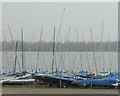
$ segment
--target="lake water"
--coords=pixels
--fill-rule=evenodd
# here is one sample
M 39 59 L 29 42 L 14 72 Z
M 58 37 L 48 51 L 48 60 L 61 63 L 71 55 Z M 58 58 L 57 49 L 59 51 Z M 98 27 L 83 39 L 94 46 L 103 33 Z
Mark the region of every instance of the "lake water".
M 96 67 L 98 72 L 103 71 L 110 71 L 110 70 L 114 71 L 118 71 L 118 53 L 116 52 L 96 52 L 95 54 L 95 61 L 94 60 L 93 53 L 94 52 L 55 52 L 55 65 L 57 65 L 57 69 L 59 70 L 68 71 L 72 72 L 71 71 L 77 72 L 82 70 L 87 70 L 93 72 L 95 72 L 95 64 L 94 62 L 96 61 L 96 63 L 97 67 Z M 33 69 L 35 72 L 37 64 L 38 64 L 37 70 L 38 69 L 43 70 L 47 70 L 51 72 L 52 68 L 52 61 L 53 55 L 52 57 L 52 52 L 39 52 L 39 56 L 38 56 L 38 52 L 24 52 L 24 67 L 28 72 L 32 72 Z M 2 52 L 2 71 L 5 72 L 13 71 L 15 64 L 15 52 Z M 22 70 L 21 65 L 22 67 L 22 58 L 21 60 L 22 55 L 21 52 L 18 52 L 17 55 L 17 66 L 16 70 L 19 72 Z M 37 59 L 38 58 L 38 61 Z

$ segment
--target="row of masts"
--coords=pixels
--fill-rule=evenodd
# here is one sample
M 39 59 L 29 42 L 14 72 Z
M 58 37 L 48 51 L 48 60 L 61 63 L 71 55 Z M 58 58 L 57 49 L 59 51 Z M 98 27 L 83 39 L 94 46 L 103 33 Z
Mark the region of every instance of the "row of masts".
M 21 58 L 22 64 L 22 73 L 25 72 L 26 72 L 26 70 L 24 64 L 24 51 L 23 47 L 24 49 L 23 44 L 23 29 L 21 29 L 21 43 L 22 47 L 21 45 L 22 53 L 22 60 Z M 17 53 L 18 41 L 16 41 L 15 47 L 16 45 L 15 50 L 15 61 L 14 74 L 16 73 L 16 69 L 17 59 Z M 12 36 L 12 35 L 11 34 L 11 36 Z
M 55 38 L 55 33 L 56 29 L 55 31 L 56 27 L 54 25 L 54 30 L 53 45 L 53 54 L 52 67 L 51 71 L 52 69 L 52 73 L 53 75 L 55 69 L 57 73 L 58 67 L 59 66 L 57 66 L 55 58 L 56 58 L 55 53 L 56 44 L 55 41 L 56 43 Z M 22 53 L 21 51 L 22 55 L 22 60 L 21 58 L 22 64 L 22 72 L 25 72 L 26 70 L 24 63 L 24 53 L 23 38 L 23 29 L 21 29 L 21 45 Z M 97 74 L 98 72 L 97 67 L 98 67 L 96 63 L 95 52 L 95 46 L 93 40 L 92 34 L 92 30 L 90 30 L 91 36 L 91 40 L 93 45 L 92 46 L 93 50 L 94 64 L 96 72 Z M 14 74 L 16 71 L 16 67 L 17 59 L 17 55 L 18 41 L 16 41 L 15 48 L 15 63 Z M 38 67 L 39 53 L 39 52 L 38 50 L 37 60 L 36 67 L 35 71 L 36 70 L 37 73 Z M 42 36 L 43 28 L 44 27 L 41 27 L 40 40 L 39 45 L 39 49 L 41 45 L 40 46 Z M 80 51 L 79 54 L 81 63 L 81 67 L 83 70 L 83 64 L 82 59 Z M 73 62 L 73 68 L 74 70 L 75 61 L 77 57 L 77 53 L 78 55 L 77 51 L 74 59 Z M 79 30 L 76 30 L 77 40 L 79 43 L 78 31 Z M 66 40 L 67 40 L 69 35 L 70 29 L 72 27 L 70 27 L 68 32 Z M 87 52 L 85 52 L 86 54 L 86 59 L 88 57 Z M 87 62 L 89 62 L 89 59 L 87 59 Z M 83 39 L 84 41 L 84 36 Z M 61 58 L 62 60 L 62 55 Z M 12 38 L 12 35 L 11 36 Z M 109 38 L 108 39 L 109 41 Z M 110 58 L 109 59 L 110 61 Z
M 55 69 L 57 73 L 58 67 L 59 66 L 57 66 L 55 58 L 56 58 L 55 53 L 56 46 L 57 46 L 55 42 L 58 42 L 62 26 L 64 18 L 65 10 L 65 8 L 64 8 L 62 16 L 60 23 L 60 25 L 58 30 L 58 34 L 56 40 L 55 39 L 56 28 L 54 25 L 54 30 L 53 45 L 53 52 L 52 56 L 53 55 L 52 63 L 52 67 L 51 71 L 52 69 L 52 75 Z M 21 43 L 22 47 L 21 45 L 22 53 L 22 60 L 21 58 L 22 62 L 22 72 L 26 72 L 26 70 L 24 62 L 24 53 L 23 38 L 24 40 L 23 35 L 23 29 L 21 29 Z M 95 46 L 93 40 L 92 34 L 92 30 L 90 30 L 91 39 L 92 43 L 93 55 L 94 60 L 94 64 L 96 72 L 96 73 L 98 72 L 97 67 L 95 55 Z M 40 43 L 41 45 L 41 41 L 43 30 L 43 25 L 41 28 L 40 39 L 38 52 L 37 57 L 37 61 L 35 67 L 36 65 L 35 69 L 37 73 L 38 67 L 39 53 L 40 45 L 41 47 Z M 16 70 L 17 55 L 17 50 L 18 42 L 16 42 L 15 55 L 15 63 L 14 74 Z M 103 21 L 102 28 L 101 43 L 101 47 L 100 45 L 101 51 L 102 49 L 103 35 L 104 26 L 104 22 Z M 90 63 L 89 61 L 87 52 L 85 52 L 86 54 L 87 64 L 88 62 L 88 68 L 90 72 Z M 73 61 L 73 65 L 72 66 L 74 70 L 74 65 L 77 57 L 77 53 L 76 51 L 75 57 Z M 71 28 L 70 26 L 67 34 L 67 37 L 65 41 L 69 40 L 68 39 L 69 34 L 71 29 Z M 10 27 L 9 25 L 9 30 L 12 42 L 13 42 L 13 39 Z M 81 63 L 81 67 L 83 70 L 82 58 L 80 53 L 79 52 Z M 77 41 L 79 42 L 78 31 L 76 28 Z M 85 41 L 83 33 L 82 32 L 82 37 L 83 41 Z M 105 61 L 104 57 L 103 52 L 102 52 L 102 56 L 104 60 L 104 64 L 105 62 Z M 62 60 L 62 55 L 61 57 L 61 62 Z

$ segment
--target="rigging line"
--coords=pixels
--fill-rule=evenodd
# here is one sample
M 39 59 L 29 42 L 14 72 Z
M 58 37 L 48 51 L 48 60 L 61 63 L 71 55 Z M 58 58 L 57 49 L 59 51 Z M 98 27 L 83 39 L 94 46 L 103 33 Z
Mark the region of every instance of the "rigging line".
M 61 64 L 62 65 L 63 53 L 62 51 L 61 53 L 62 49 L 60 45 L 57 47 L 59 47 L 58 52 L 59 50 L 59 58 L 58 56 L 59 60 L 58 58 L 58 63 L 56 63 L 58 68 L 56 69 L 60 68 Z M 60 37 L 60 38 L 62 42 L 61 34 Z
M 88 63 L 88 69 L 90 73 L 90 62 L 88 58 L 88 51 L 86 50 L 86 48 L 85 48 L 85 54 L 86 54 L 87 62 Z M 84 43 L 85 42 L 84 35 L 83 35 L 83 32 L 81 32 Z M 85 46 L 84 47 L 85 47 Z
M 42 34 L 43 30 L 43 26 L 41 27 L 40 40 L 38 48 L 38 53 L 36 66 L 36 73 L 37 71 L 38 63 L 39 55 L 39 51 L 41 43 Z
M 12 41 L 13 47 L 15 43 L 14 42 L 11 30 L 10 26 L 8 26 L 9 32 L 10 32 L 10 36 Z M 15 50 L 14 47 L 12 51 Z
M 63 58 L 65 54 L 63 53 L 65 52 L 63 52 L 60 58 L 61 65 L 61 69 L 63 65 L 64 67 L 63 60 L 66 60 Z M 58 69 L 60 67 L 59 65 Z
M 10 71 L 10 66 L 8 58 L 8 53 L 7 51 L 6 54 L 7 56 L 5 56 L 7 61 L 7 63 L 9 67 L 9 73 Z M 3 32 L 4 41 L 6 41 L 5 31 L 1 31 Z M 5 50 L 5 46 L 3 42 L 3 45 L 2 45 Z
M 61 59 L 62 61 L 61 57 L 62 59 L 62 54 L 61 54 L 58 61 L 59 62 L 58 67 L 59 69 L 60 67 L 60 66 L 62 62 Z
M 72 68 L 71 65 L 72 67 L 72 62 L 70 61 L 72 61 L 68 52 L 67 51 L 68 55 L 67 53 L 68 57 L 69 61 L 68 59 L 70 66 L 72 72 Z
M 10 66 L 8 56 L 8 51 L 6 55 L 7 55 L 7 59 L 6 57 L 8 65 L 9 69 L 8 67 L 10 73 Z
M 59 36 L 61 29 L 64 17 L 65 11 L 65 7 L 63 10 L 63 14 L 61 19 L 60 26 L 58 32 L 57 38 L 56 42 L 58 42 L 59 38 Z
M 67 38 L 66 38 L 65 42 L 68 40 L 69 34 L 71 30 L 71 26 L 70 26 L 67 34 Z
M 16 59 L 16 60 L 18 64 L 19 68 L 19 71 L 22 72 L 22 69 L 18 60 L 18 55 Z M 19 40 L 21 38 L 18 38 L 18 40 L 17 38 L 18 43 L 17 47 L 18 45 L 18 49 L 20 45 Z M 17 50 L 19 51 L 20 49 Z
M 75 57 L 73 63 L 73 72 L 74 70 L 74 65 L 77 58 L 77 53 L 79 52 L 76 52 Z M 77 30 L 76 29 L 76 31 L 77 31 Z
M 44 69 L 44 67 L 43 67 L 44 65 L 47 71 L 46 63 L 45 65 L 45 60 L 43 52 L 39 53 L 42 55 L 39 56 L 41 56 L 40 60 L 41 58 L 43 62 L 41 64 L 41 69 Z
M 6 52 L 7 58 L 8 65 L 9 67 L 9 72 L 10 70 L 10 65 L 8 56 L 8 52 Z M 6 36 L 5 39 L 6 41 Z
M 102 54 L 101 54 L 103 58 L 103 61 L 106 65 L 106 63 L 103 52 L 103 38 L 104 26 L 104 20 L 102 24 L 102 28 L 101 41 L 100 49 L 102 52 Z M 104 72 L 104 68 L 103 66 L 103 70 Z M 101 60 L 101 57 L 100 58 Z
M 111 52 L 110 47 L 110 42 L 109 31 L 108 34 L 108 48 L 109 60 L 109 65 L 111 62 L 111 64 L 110 68 L 111 66 L 110 71 L 111 73 L 112 67 L 112 60 L 110 60 L 110 55 L 111 57 L 110 52 Z
M 8 26 L 10 34 L 10 36 L 13 44 L 13 39 L 10 26 Z
M 101 68 L 100 63 L 100 58 L 99 61 L 97 63 L 99 67 L 99 73 L 100 71 L 100 66 Z M 96 51 L 97 47 L 97 39 L 96 37 L 95 49 Z M 99 54 L 97 52 L 96 56 L 97 54 L 96 58 L 99 58 Z
M 61 70 L 63 73 L 63 69 L 65 65 L 64 66 L 65 58 L 65 54 L 64 52 L 63 58 L 62 65 L 63 63 Z
M 69 39 L 69 35 L 71 30 L 71 26 L 70 25 L 67 35 L 65 42 Z M 68 57 L 69 61 L 68 59 L 70 65 L 71 67 L 72 66 L 72 64 L 68 51 L 67 53 Z M 72 72 L 72 68 L 70 67 L 71 69 Z M 67 50 L 66 49 L 66 51 L 67 51 Z
M 103 60 L 105 64 L 102 65 L 106 65 L 105 57 L 104 56 L 103 51 L 102 54 Z M 103 70 L 104 72 L 104 67 Z
M 69 56 L 69 61 L 71 66 L 72 66 L 72 62 L 74 57 L 73 57 L 73 52 L 70 52 L 72 54 L 71 56 L 69 56 L 69 54 L 68 55 Z M 73 71 L 73 68 L 72 67 L 70 67 L 72 72 Z M 68 38 L 70 42 L 70 37 Z M 69 51 L 69 50 L 68 50 Z M 70 57 L 71 57 L 71 58 Z M 71 61 L 71 62 L 70 61 Z
M 19 68 L 19 71 L 23 72 L 21 70 L 20 62 L 19 64 L 18 58 L 17 56 L 16 60 L 18 64 Z
M 83 71 L 83 63 L 82 58 L 80 53 L 79 51 L 81 63 L 81 68 Z
M 32 36 L 31 43 L 28 50 L 31 50 L 32 43 L 34 38 L 35 32 L 34 32 Z
M 23 59 L 24 61 L 23 56 L 23 28 L 21 28 L 21 46 L 22 50 L 21 48 L 22 52 L 22 72 L 26 71 L 25 70 L 24 67 L 24 63 Z
M 32 36 L 31 43 L 28 50 L 31 51 L 32 44 L 35 33 L 35 31 Z M 30 58 L 31 62 L 31 65 L 33 63 L 32 60 L 32 56 L 30 55 L 32 55 L 30 51 L 29 53 Z M 32 67 L 31 66 L 31 68 L 32 68 Z
M 56 42 L 58 42 L 60 33 L 62 26 L 63 21 L 65 12 L 65 7 L 63 10 L 63 14 L 61 19 L 60 26 L 58 32 L 57 38 Z M 58 47 L 58 51 L 60 51 L 60 44 Z M 56 45 L 57 47 L 57 44 Z
M 12 43 L 13 46 L 15 45 L 12 34 L 10 26 L 8 26 L 8 28 L 9 30 Z M 12 51 L 16 50 L 14 48 L 14 47 L 13 47 Z
M 63 59 L 64 57 L 63 64 L 62 68 L 63 66 L 62 71 L 63 72 L 64 71 L 68 71 L 68 70 L 65 65 L 66 63 L 65 62 L 66 58 L 65 60 L 66 56 L 64 53 L 64 56 Z
M 59 60 L 58 68 L 61 68 L 59 67 L 63 66 L 62 61 L 63 61 L 63 57 L 64 53 L 62 52 L 61 51 L 59 57 L 60 55 Z M 60 50 L 62 51 L 61 48 Z M 59 47 L 60 49 L 60 46 Z
M 16 41 L 16 45 L 15 52 L 15 62 L 14 71 L 14 75 L 16 72 L 16 65 L 17 53 L 17 49 L 18 41 Z
M 48 70 L 48 69 L 46 65 L 45 58 L 43 53 L 42 51 L 40 56 L 42 57 L 43 65 L 41 63 L 41 69 L 44 68 L 43 66 L 45 66 L 46 70 Z
M 65 43 L 68 39 L 68 38 L 71 28 L 71 26 L 70 26 L 68 31 L 67 36 L 65 40 Z M 63 62 L 65 59 L 66 51 L 62 57 L 62 59 L 64 55 L 64 59 Z M 63 69 L 64 67 L 62 67 L 62 71 Z M 64 64 L 62 65 L 64 66 Z
M 83 65 L 82 62 L 83 64 L 82 60 L 81 53 L 79 52 L 81 63 L 81 67 L 83 71 Z M 78 32 L 76 28 L 77 41 L 79 42 Z
M 77 58 L 77 53 L 76 51 L 75 57 L 73 63 L 73 70 L 74 72 L 74 68 L 75 62 Z
M 102 45 L 103 39 L 103 34 L 104 22 L 102 24 L 102 30 L 101 39 L 100 50 L 103 51 L 102 48 L 103 43 Z
M 44 66 L 45 64 L 46 72 L 48 69 L 46 65 L 45 58 L 42 52 L 42 56 L 41 54 L 43 61 Z
M 20 38 L 21 34 L 21 31 L 18 36 L 16 41 L 18 41 L 18 51 L 20 51 L 20 44 L 21 38 L 20 40 L 21 36 Z

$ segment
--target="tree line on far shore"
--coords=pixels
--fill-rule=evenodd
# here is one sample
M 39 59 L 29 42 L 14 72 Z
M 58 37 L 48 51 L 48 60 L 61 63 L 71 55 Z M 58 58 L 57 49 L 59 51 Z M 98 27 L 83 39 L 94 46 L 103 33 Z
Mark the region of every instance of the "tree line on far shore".
M 78 51 L 83 52 L 88 51 L 86 52 L 91 52 L 93 51 L 93 47 L 95 51 L 98 52 L 106 52 L 111 51 L 109 52 L 118 51 L 119 48 L 118 47 L 119 43 L 118 45 L 118 42 L 102 42 L 104 43 L 98 42 L 94 42 L 92 45 L 92 42 L 76 42 L 69 41 L 62 43 L 63 42 L 59 42 L 55 44 L 55 51 L 58 52 L 74 52 Z M 53 50 L 53 42 L 48 42 L 42 41 L 40 42 L 36 42 L 32 43 L 28 42 L 23 42 L 23 50 L 26 51 L 34 51 L 35 53 L 35 51 L 39 52 L 37 51 L 42 52 L 52 52 Z M 3 51 L 15 51 L 15 49 L 16 41 L 12 41 L 14 42 L 1 42 L 0 45 L 2 45 L 2 47 L 0 47 L 0 50 Z M 21 41 L 18 41 L 17 51 L 21 51 L 22 49 L 22 45 Z

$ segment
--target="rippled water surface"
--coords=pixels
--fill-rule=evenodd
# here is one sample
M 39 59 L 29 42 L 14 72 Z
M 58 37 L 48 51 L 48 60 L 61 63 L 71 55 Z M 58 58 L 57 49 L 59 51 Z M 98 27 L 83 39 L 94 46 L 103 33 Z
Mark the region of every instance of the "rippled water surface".
M 95 61 L 94 60 L 93 56 L 93 52 L 56 52 L 55 55 L 55 69 L 57 65 L 57 69 L 59 70 L 68 71 L 72 71 L 77 72 L 83 70 L 81 69 L 90 71 L 95 72 L 95 62 L 96 61 L 97 68 L 98 72 L 103 71 L 110 71 L 110 70 L 114 71 L 118 71 L 118 53 L 116 52 L 96 52 L 95 55 Z M 51 71 L 52 69 L 52 61 L 53 55 L 52 57 L 52 52 L 40 52 L 38 57 L 38 53 L 39 52 L 24 52 L 24 68 L 29 72 L 31 72 L 36 69 L 36 65 L 38 70 L 46 70 Z M 3 72 L 6 72 L 13 71 L 15 64 L 15 52 L 3 52 L 2 55 L 2 66 Z M 22 61 L 21 56 L 22 58 L 21 52 L 18 52 L 17 55 L 17 66 L 16 70 L 19 71 L 23 70 L 22 69 L 21 67 L 22 65 Z M 37 59 L 38 58 L 38 61 Z

